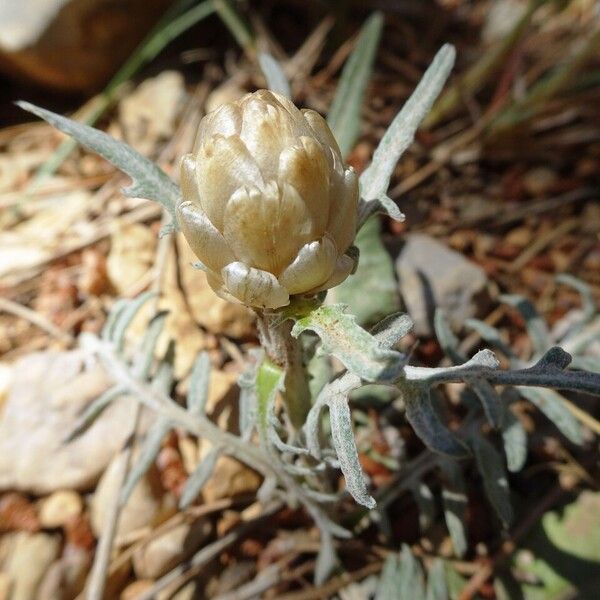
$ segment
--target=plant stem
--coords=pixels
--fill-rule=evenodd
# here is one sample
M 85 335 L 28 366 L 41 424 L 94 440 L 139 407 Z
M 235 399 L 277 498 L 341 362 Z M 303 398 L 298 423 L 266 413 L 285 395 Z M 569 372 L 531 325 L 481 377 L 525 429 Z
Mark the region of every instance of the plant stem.
M 293 324 L 289 319 L 282 321 L 280 315 L 259 312 L 257 310 L 259 337 L 269 359 L 285 371 L 284 388 L 282 395 L 284 404 L 291 423 L 295 429 L 299 429 L 303 426 L 311 406 L 307 372 L 303 360 L 301 342 L 291 335 L 291 331 Z

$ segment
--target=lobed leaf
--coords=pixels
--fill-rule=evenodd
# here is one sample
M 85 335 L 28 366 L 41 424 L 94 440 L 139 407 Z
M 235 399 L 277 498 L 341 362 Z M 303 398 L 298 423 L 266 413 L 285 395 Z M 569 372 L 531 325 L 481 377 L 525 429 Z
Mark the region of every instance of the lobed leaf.
M 17 105 L 43 119 L 64 133 L 74 138 L 85 147 L 97 153 L 123 172 L 131 177 L 133 183 L 122 191 L 128 196 L 144 198 L 158 202 L 175 218 L 175 208 L 180 196 L 179 188 L 159 167 L 126 144 L 116 140 L 105 133 L 29 103 L 20 101 Z
M 324 351 L 338 358 L 350 372 L 354 373 L 364 380 L 375 382 L 381 382 L 392 381 L 401 376 L 404 363 L 404 358 L 400 353 L 382 348 L 375 337 L 362 328 L 357 324 L 354 316 L 344 313 L 344 305 L 337 305 L 323 306 L 302 317 L 298 318 L 292 330 L 292 335 L 298 337 L 304 330 L 312 330 L 320 337 Z
M 404 313 L 395 313 L 389 315 L 379 322 L 371 329 L 371 333 L 382 347 L 387 349 L 391 349 L 413 329 L 414 323 L 408 314 Z

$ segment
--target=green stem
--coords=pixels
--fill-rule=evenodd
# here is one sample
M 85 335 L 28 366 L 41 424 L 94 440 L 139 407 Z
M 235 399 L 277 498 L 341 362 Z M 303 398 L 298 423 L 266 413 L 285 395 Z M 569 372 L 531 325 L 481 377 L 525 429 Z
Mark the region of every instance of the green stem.
M 290 420 L 295 429 L 299 429 L 303 426 L 311 406 L 308 376 L 303 360 L 303 355 L 300 341 L 293 337 L 291 333 L 293 322 L 289 319 L 282 321 L 280 315 L 257 312 L 259 333 L 261 341 L 266 353 L 270 360 L 285 371 L 283 401 Z

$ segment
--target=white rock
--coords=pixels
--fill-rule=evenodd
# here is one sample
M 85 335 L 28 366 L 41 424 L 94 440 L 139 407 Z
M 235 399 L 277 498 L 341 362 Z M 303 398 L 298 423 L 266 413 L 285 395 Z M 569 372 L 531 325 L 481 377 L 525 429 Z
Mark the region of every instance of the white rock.
M 151 469 L 137 484 L 124 507 L 122 507 L 116 534 L 116 544 L 119 545 L 120 539 L 139 529 L 152 525 L 160 512 L 161 504 L 162 490 L 155 476 L 155 472 Z M 120 454 L 113 459 L 100 480 L 90 503 L 92 528 L 96 536 L 100 535 L 105 526 L 107 511 L 111 504 L 115 495 L 120 493 L 120 483 L 119 474 L 124 456 Z
M 36 596 L 36 592 L 41 581 L 49 567 L 58 556 L 60 548 L 60 537 L 41 533 L 32 534 L 21 532 L 15 535 L 14 547 L 4 566 L 4 570 L 7 574 L 11 582 L 11 600 L 33 600 Z
M 165 533 L 153 539 L 134 553 L 133 558 L 133 565 L 137 577 L 143 579 L 154 579 L 162 576 L 178 564 L 190 557 L 210 536 L 212 529 L 210 521 L 202 519 L 192 523 L 183 523 L 174 527 Z
M 430 335 L 433 330 L 432 325 L 433 315 L 436 308 L 442 308 L 452 325 L 461 326 L 465 319 L 474 315 L 476 307 L 474 301 L 475 296 L 484 291 L 487 281 L 486 275 L 482 268 L 469 261 L 465 257 L 426 235 L 420 234 L 410 235 L 397 260 L 396 267 L 400 284 L 400 289 L 407 311 L 415 323 L 415 332 L 419 335 Z
M 73 428 L 81 411 L 110 385 L 110 381 L 101 366 L 84 367 L 84 352 L 77 350 L 66 352 L 40 352 L 29 355 L 14 363 L 13 379 L 8 398 L 0 408 L 0 489 L 14 489 L 46 495 L 60 489 L 84 490 L 94 484 L 112 458 L 122 446 L 130 431 L 134 400 L 122 399 L 111 404 L 89 429 L 70 443 L 64 443 L 64 438 Z
M 76 492 L 72 490 L 60 490 L 43 499 L 40 503 L 39 508 L 39 520 L 43 528 L 52 528 L 61 527 L 74 518 L 80 515 L 83 509 L 83 501 L 80 495 Z

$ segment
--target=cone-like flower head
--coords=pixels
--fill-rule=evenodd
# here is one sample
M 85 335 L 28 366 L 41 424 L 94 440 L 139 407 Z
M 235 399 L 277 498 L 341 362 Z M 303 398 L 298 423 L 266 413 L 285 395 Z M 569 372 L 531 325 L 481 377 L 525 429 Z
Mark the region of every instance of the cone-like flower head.
M 300 110 L 288 99 L 270 91 L 261 90 L 222 106 L 201 120 L 194 152 L 183 157 L 181 168 L 182 201 L 177 208 L 178 223 L 192 249 L 206 268 L 209 284 L 219 296 L 255 307 L 277 308 L 288 304 L 290 295 L 313 293 L 335 286 L 345 279 L 354 268 L 354 260 L 345 254 L 355 238 L 358 195 L 358 178 L 351 168 L 345 168 L 339 148 L 325 120 L 313 110 Z

